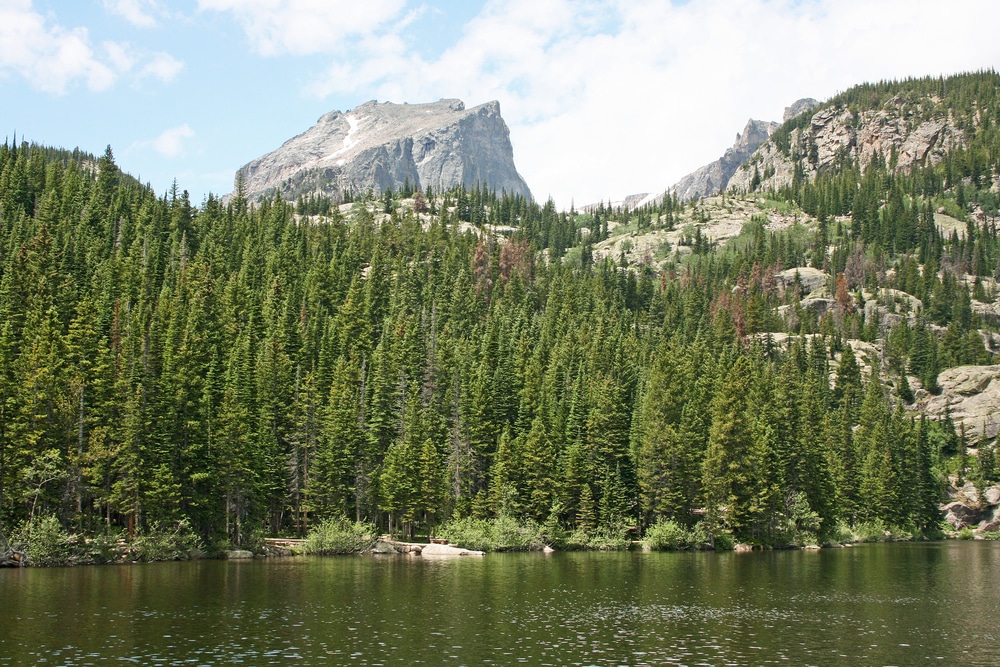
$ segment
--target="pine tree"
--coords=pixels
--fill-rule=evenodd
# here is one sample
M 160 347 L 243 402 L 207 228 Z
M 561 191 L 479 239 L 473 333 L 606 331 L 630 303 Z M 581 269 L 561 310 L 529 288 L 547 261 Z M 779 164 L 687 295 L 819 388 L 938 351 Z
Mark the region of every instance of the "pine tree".
M 730 530 L 738 540 L 757 542 L 762 538 L 762 508 L 757 504 L 764 480 L 764 460 L 755 443 L 750 419 L 747 413 L 751 366 L 747 358 L 741 355 L 729 370 L 712 400 L 710 409 L 712 418 L 707 449 L 703 465 L 703 485 L 707 520 L 713 531 Z

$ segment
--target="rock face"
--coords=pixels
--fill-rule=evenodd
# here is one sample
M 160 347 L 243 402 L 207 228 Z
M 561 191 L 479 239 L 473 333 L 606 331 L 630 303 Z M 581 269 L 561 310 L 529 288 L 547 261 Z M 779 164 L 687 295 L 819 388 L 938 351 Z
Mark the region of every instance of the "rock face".
M 992 366 L 962 366 L 948 369 L 939 373 L 938 382 L 942 391 L 937 395 L 921 395 L 912 408 L 924 412 L 929 416 L 942 417 L 949 411 L 957 427 L 963 422 L 970 440 L 977 440 L 982 437 L 995 438 L 1000 430 L 1000 364 Z
M 779 127 L 779 123 L 749 119 L 742 133 L 737 133 L 735 142 L 719 159 L 703 166 L 682 178 L 666 191 L 675 193 L 680 200 L 687 201 L 697 198 L 712 196 L 726 189 L 732 176 L 739 168 L 770 136 L 773 131 Z M 611 202 L 611 206 L 633 209 L 649 204 L 656 205 L 663 201 L 664 194 L 638 193 L 627 196 L 621 201 Z M 597 208 L 600 204 L 591 204 L 581 207 L 582 212 L 589 212 Z
M 484 182 L 497 191 L 531 197 L 530 189 L 515 168 L 508 127 L 501 116 L 499 102 L 493 101 L 468 109 L 460 100 L 445 99 L 425 104 L 398 104 L 370 101 L 346 112 L 332 111 L 322 116 L 312 128 L 286 142 L 278 149 L 252 161 L 240 169 L 237 175 L 248 199 L 257 200 L 279 194 L 290 201 L 302 195 L 324 195 L 340 201 L 347 192 L 361 194 L 370 189 L 377 195 L 390 188 L 398 192 L 408 180 L 411 186 L 438 192 L 460 185 L 470 186 Z
M 818 101 L 812 98 L 803 98 L 798 100 L 791 105 L 785 108 L 782 122 L 785 122 L 805 112 L 810 111 L 821 104 Z
M 977 533 L 997 531 L 1000 527 L 1000 487 L 992 486 L 985 489 L 984 497 L 980 500 L 979 493 L 970 481 L 959 488 L 949 487 L 949 501 L 940 505 L 944 520 L 955 532 L 964 528 L 972 528 Z
M 843 106 L 822 106 L 804 122 L 796 120 L 761 146 L 733 176 L 729 183 L 730 188 L 740 192 L 779 189 L 792 184 L 796 163 L 800 164 L 807 179 L 841 162 L 848 164 L 857 161 L 864 168 L 877 158 L 896 169 L 906 169 L 919 164 L 938 164 L 952 147 L 966 144 L 962 130 L 954 125 L 950 115 L 936 108 L 937 101 L 932 98 L 912 100 L 897 96 L 889 100 L 879 109 L 855 113 Z M 786 121 L 794 117 L 794 105 L 786 111 Z
M 744 162 L 770 137 L 774 130 L 780 127 L 778 123 L 749 119 L 742 133 L 738 133 L 734 143 L 721 158 L 700 168 L 684 177 L 669 189 L 683 201 L 714 195 L 726 189 L 730 180 Z

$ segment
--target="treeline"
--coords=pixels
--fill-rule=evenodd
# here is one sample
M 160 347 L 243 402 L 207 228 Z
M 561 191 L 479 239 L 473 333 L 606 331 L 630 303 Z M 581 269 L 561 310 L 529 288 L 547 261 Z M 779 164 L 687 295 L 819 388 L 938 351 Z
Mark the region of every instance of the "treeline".
M 876 375 L 864 382 L 838 319 L 821 336 L 799 337 L 786 352 L 753 333 L 779 327 L 767 313 L 785 297 L 771 286 L 756 252 L 794 262 L 801 247 L 774 235 L 733 254 L 701 256 L 669 273 L 560 260 L 561 250 L 583 240 L 574 217 L 546 205 L 511 200 L 506 214 L 495 195 L 477 195 L 497 221 L 516 228 L 510 238 L 482 234 L 462 223 L 462 197 L 474 204 L 477 194 L 458 192 L 435 198 L 437 215 L 355 204 L 348 223 L 334 206 L 326 217 L 305 217 L 277 199 L 253 208 L 238 195 L 225 204 L 211 196 L 199 207 L 175 187 L 161 197 L 120 172 L 110 151 L 96 160 L 24 145 L 0 147 L 0 513 L 5 530 L 52 514 L 66 527 L 87 533 L 123 530 L 127 536 L 185 520 L 210 544 L 253 544 L 261 534 L 301 533 L 324 517 L 361 518 L 398 531 L 428 530 L 453 517 L 515 517 L 565 529 L 622 534 L 664 519 L 762 545 L 828 539 L 844 524 L 869 522 L 921 532 L 935 529 L 946 456 L 965 450 L 949 422 L 933 423 L 906 414 Z

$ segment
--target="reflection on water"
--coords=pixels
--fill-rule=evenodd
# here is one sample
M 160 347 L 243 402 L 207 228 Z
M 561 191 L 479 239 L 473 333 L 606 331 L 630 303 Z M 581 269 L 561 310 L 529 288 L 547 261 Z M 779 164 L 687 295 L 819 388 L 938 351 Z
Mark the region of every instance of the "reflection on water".
M 418 557 L 301 558 L 250 562 L 202 562 L 78 568 L 0 571 L 0 665 L 48 664 L 75 665 L 131 662 L 139 664 L 431 664 L 635 665 L 812 664 L 909 664 L 944 661 L 965 664 L 1000 664 L 1000 652 L 994 630 L 1000 595 L 993 582 L 1000 571 L 1000 543 L 953 542 L 929 544 L 867 545 L 841 550 L 739 554 L 659 553 L 495 554 L 480 558 L 422 560 Z

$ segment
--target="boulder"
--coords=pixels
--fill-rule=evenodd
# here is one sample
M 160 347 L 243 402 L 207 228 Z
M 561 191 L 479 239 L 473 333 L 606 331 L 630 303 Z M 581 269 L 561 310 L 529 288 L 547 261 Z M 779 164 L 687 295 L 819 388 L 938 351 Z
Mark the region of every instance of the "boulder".
M 431 544 L 425 545 L 421 551 L 422 556 L 444 557 L 463 556 L 483 556 L 485 552 L 466 549 L 449 545 L 437 544 Z
M 944 513 L 944 519 L 955 531 L 965 528 L 977 526 L 985 517 L 982 511 L 968 506 L 958 501 L 942 504 L 941 509 Z
M 802 285 L 802 292 L 803 296 L 807 295 L 816 290 L 828 285 L 830 274 L 818 269 L 811 267 L 796 267 L 782 271 L 775 276 L 776 282 L 780 289 L 786 290 L 792 287 L 795 283 L 797 275 L 799 283 Z
M 938 395 L 923 394 L 910 408 L 936 418 L 943 418 L 949 412 L 957 427 L 964 423 L 967 435 L 972 442 L 984 438 L 995 438 L 1000 430 L 1000 365 L 986 366 L 961 366 L 945 370 L 939 374 L 938 381 L 941 391 Z
M 253 559 L 254 555 L 252 551 L 246 550 L 231 550 L 226 552 L 226 559 L 231 560 L 242 560 Z
M 375 554 L 396 554 L 400 553 L 395 547 L 394 545 L 388 542 L 379 540 L 372 548 L 371 552 Z

